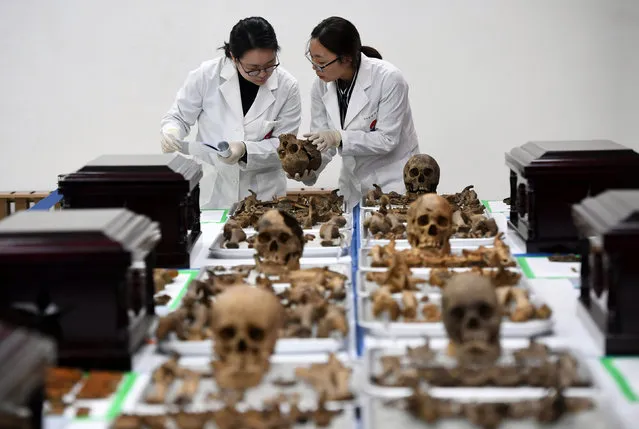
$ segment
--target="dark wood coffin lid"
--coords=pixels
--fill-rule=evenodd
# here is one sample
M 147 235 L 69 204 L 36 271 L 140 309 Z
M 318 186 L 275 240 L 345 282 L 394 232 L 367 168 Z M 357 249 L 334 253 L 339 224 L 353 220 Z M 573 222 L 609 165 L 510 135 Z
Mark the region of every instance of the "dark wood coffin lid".
M 184 181 L 189 182 L 189 190 L 193 189 L 199 182 L 203 175 L 201 166 L 195 161 L 174 153 L 168 154 L 118 155 L 104 155 L 94 159 L 76 172 L 63 176 L 60 184 L 78 182 L 111 182 L 126 183 L 135 182 L 162 183 Z
M 623 247 L 639 249 L 639 190 L 607 190 L 596 196 L 587 198 L 572 207 L 573 219 L 578 230 L 585 236 L 599 236 L 603 238 L 603 248 L 608 251 L 613 250 L 618 250 Z
M 38 254 L 47 253 L 90 253 L 101 252 L 130 253 L 135 261 L 143 258 L 161 239 L 159 224 L 150 220 L 147 216 L 140 215 L 123 208 L 117 209 L 74 209 L 51 211 L 20 211 L 0 221 L 0 255 Z
M 631 149 L 624 146 L 608 140 L 576 140 L 572 141 L 532 141 L 513 149 L 505 155 L 507 165 L 513 170 L 527 176 L 531 174 L 546 174 L 590 172 L 597 169 L 624 168 L 634 169 L 639 167 L 639 154 Z
M 46 367 L 54 362 L 56 353 L 54 343 L 45 337 L 22 328 L 14 328 L 4 324 L 0 324 L 0 403 L 17 404 L 21 405 L 26 403 L 33 391 L 41 386 L 45 382 Z

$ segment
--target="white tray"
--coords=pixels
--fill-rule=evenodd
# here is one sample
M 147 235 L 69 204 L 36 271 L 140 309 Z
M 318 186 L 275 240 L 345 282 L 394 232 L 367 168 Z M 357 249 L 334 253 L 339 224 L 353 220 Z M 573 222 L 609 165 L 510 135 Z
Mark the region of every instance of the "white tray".
M 302 265 L 301 268 L 326 267 L 331 270 L 345 275 L 347 279 L 345 283 L 346 298 L 342 301 L 346 311 L 346 316 L 349 326 L 349 333 L 345 339 L 339 335 L 327 338 L 283 338 L 278 340 L 275 350 L 275 354 L 323 353 L 344 351 L 354 353 L 355 343 L 355 315 L 353 309 L 353 303 L 350 264 L 341 264 L 316 264 Z M 191 341 L 181 341 L 172 332 L 168 339 L 158 343 L 158 348 L 166 352 L 176 352 L 184 356 L 212 356 L 213 340 Z M 273 289 L 278 293 L 289 287 L 290 283 L 282 283 L 274 282 Z M 197 277 L 200 281 L 207 277 L 207 269 L 212 267 L 203 267 Z M 255 284 L 256 272 L 251 272 L 245 281 L 250 284 Z
M 369 269 L 377 271 L 384 271 L 389 267 L 372 267 L 372 257 L 370 256 L 370 252 L 373 246 L 364 246 L 359 249 L 358 260 L 358 269 Z M 463 250 L 470 250 L 472 249 L 456 248 L 451 248 L 451 254 L 456 255 L 462 254 Z M 512 269 L 517 267 L 517 262 L 511 251 L 511 258 L 516 265 L 508 268 Z M 404 250 L 408 248 L 395 248 L 398 250 Z M 428 267 L 413 267 L 413 269 L 418 268 L 430 268 Z M 487 247 L 494 247 L 492 246 L 484 246 Z M 459 268 L 466 268 L 464 267 L 456 267 Z
M 375 245 L 385 245 L 391 241 L 387 239 L 374 239 L 369 233 L 368 229 L 364 227 L 364 222 L 367 217 L 371 216 L 374 211 L 377 211 L 378 207 L 374 209 L 366 209 L 360 211 L 359 225 L 360 229 L 361 245 L 364 246 L 371 247 Z M 494 241 L 494 237 L 478 238 L 456 238 L 454 235 L 450 240 L 450 244 L 451 248 L 460 248 L 473 249 L 481 246 L 492 247 Z M 395 243 L 397 249 L 409 248 L 411 247 L 407 239 L 403 238 L 404 239 L 396 239 Z M 493 217 L 488 211 L 483 214 L 488 218 Z
M 335 246 L 322 246 L 320 242 L 322 241 L 319 235 L 319 228 L 313 229 L 303 230 L 305 235 L 310 234 L 314 235 L 315 239 L 305 243 L 304 249 L 302 257 L 306 258 L 313 257 L 333 257 L 338 258 L 347 254 L 349 250 L 352 236 L 352 230 L 348 228 L 344 228 L 340 229 L 341 238 L 335 240 Z M 210 257 L 224 259 L 251 259 L 256 253 L 256 249 L 248 247 L 248 243 L 245 241 L 239 244 L 239 248 L 235 249 L 230 249 L 222 247 L 224 243 L 223 233 L 221 231 L 213 242 L 209 249 L 210 251 Z M 256 233 L 253 228 L 244 228 L 247 238 Z
M 391 344 L 369 347 L 365 352 L 363 363 L 363 370 L 366 375 L 363 390 L 369 395 L 378 397 L 393 396 L 409 396 L 412 391 L 409 387 L 384 386 L 373 383 L 372 378 L 382 372 L 380 358 L 386 356 L 398 356 L 407 358 L 407 346 L 414 348 L 426 344 L 422 338 L 410 341 L 399 340 Z M 578 376 L 582 386 L 567 389 L 574 392 L 586 392 L 600 388 L 598 381 L 594 375 L 593 366 L 600 365 L 596 359 L 586 358 L 578 349 L 553 341 L 548 341 L 543 338 L 538 338 L 535 342 L 549 346 L 551 355 L 563 352 L 569 352 L 578 362 Z M 508 393 L 515 396 L 519 394 L 529 395 L 545 391 L 547 388 L 530 386 L 508 387 L 483 386 L 479 387 L 452 387 L 428 386 L 423 382 L 421 388 L 433 392 L 445 392 L 447 396 L 453 397 L 462 391 L 470 397 L 480 397 L 488 392 L 496 396 Z M 448 339 L 441 339 L 429 340 L 429 347 L 435 354 L 434 360 L 438 366 L 455 367 L 456 363 L 455 359 L 447 356 Z M 500 363 L 506 365 L 514 363 L 513 351 L 527 348 L 530 340 L 518 339 L 501 339 L 502 353 Z
M 311 386 L 299 380 L 293 387 L 280 387 L 272 382 L 279 378 L 287 380 L 294 378 L 295 367 L 306 367 L 313 363 L 327 362 L 327 355 L 315 356 L 300 356 L 296 359 L 279 359 L 274 356 L 271 360 L 271 368 L 260 386 L 247 390 L 245 399 L 237 404 L 238 411 L 248 408 L 263 409 L 263 400 L 276 397 L 280 393 L 300 395 L 299 405 L 300 409 L 315 409 L 317 402 L 318 396 Z M 150 368 L 148 372 L 139 374 L 122 406 L 122 414 L 163 415 L 182 409 L 187 412 L 199 412 L 213 410 L 223 407 L 222 403 L 207 398 L 209 394 L 219 391 L 213 378 L 201 378 L 200 382 L 192 403 L 179 407 L 172 403 L 181 383 L 179 380 L 174 382 L 168 392 L 166 404 L 149 404 L 145 402 L 145 396 L 152 383 L 152 371 L 156 368 Z M 335 416 L 327 428 L 334 429 L 352 429 L 355 424 L 355 403 L 352 401 L 326 402 L 326 409 L 343 409 L 342 414 Z M 179 359 L 180 367 L 204 373 L 210 372 L 210 359 L 201 357 L 193 358 Z M 203 429 L 212 429 L 217 428 L 212 420 Z M 315 427 L 312 423 L 305 425 L 296 425 L 295 428 L 310 428 Z M 355 387 L 351 387 L 351 392 L 356 393 Z M 354 376 L 350 379 L 352 386 Z M 348 367 L 348 361 L 343 360 Z
M 405 398 L 376 398 L 364 397 L 361 401 L 361 415 L 362 429 L 385 429 L 390 428 L 413 429 L 482 429 L 463 418 L 441 419 L 432 424 L 427 423 L 414 417 L 407 411 L 401 409 L 389 403 L 390 401 Z M 585 397 L 592 399 L 596 405 L 594 409 L 565 416 L 553 424 L 541 424 L 531 419 L 525 420 L 503 420 L 497 429 L 536 429 L 540 428 L 549 429 L 611 429 L 621 427 L 616 424 L 617 419 L 612 416 L 612 411 L 606 409 L 613 406 L 604 396 L 596 393 L 585 395 L 578 393 L 567 393 L 566 396 Z M 471 397 L 467 392 L 460 392 L 460 396 L 451 398 L 432 391 L 428 392 L 433 396 L 442 399 L 453 399 L 463 402 L 488 402 L 497 401 L 501 402 L 538 399 L 545 395 L 540 393 L 530 396 L 492 396 L 488 394 L 477 397 Z
M 376 267 L 374 268 L 362 268 L 358 270 L 357 287 L 357 292 L 358 296 L 368 296 L 381 287 L 374 281 L 365 280 L 367 273 L 372 273 L 384 272 L 389 269 L 385 267 Z M 431 272 L 433 268 L 411 268 L 411 272 L 414 277 L 426 280 L 425 283 L 416 285 L 420 292 L 427 293 L 441 293 L 442 289 L 437 286 L 432 286 L 429 282 Z M 519 282 L 512 287 L 518 287 L 529 288 L 529 284 L 522 272 L 518 267 L 508 268 L 509 271 L 519 273 L 521 276 Z M 456 272 L 466 272 L 471 270 L 471 268 L 449 268 L 449 270 Z M 497 268 L 484 268 L 487 270 L 492 270 L 497 271 Z
M 359 326 L 367 331 L 372 335 L 378 337 L 447 337 L 443 322 L 425 322 L 421 316 L 421 308 L 426 304 L 419 301 L 424 294 L 416 293 L 418 301 L 418 318 L 421 322 L 403 322 L 401 317 L 395 322 L 388 320 L 374 318 L 372 310 L 373 301 L 370 296 L 358 296 L 358 310 L 357 314 Z M 554 316 L 546 320 L 534 320 L 523 322 L 513 322 L 504 317 L 501 326 L 501 336 L 509 338 L 528 338 L 552 332 L 554 325 Z M 436 304 L 441 308 L 441 294 L 428 294 L 429 302 Z M 531 294 L 529 299 L 534 304 L 542 304 L 536 296 Z M 394 298 L 401 304 L 401 295 L 397 294 Z M 383 317 L 388 317 L 385 312 Z

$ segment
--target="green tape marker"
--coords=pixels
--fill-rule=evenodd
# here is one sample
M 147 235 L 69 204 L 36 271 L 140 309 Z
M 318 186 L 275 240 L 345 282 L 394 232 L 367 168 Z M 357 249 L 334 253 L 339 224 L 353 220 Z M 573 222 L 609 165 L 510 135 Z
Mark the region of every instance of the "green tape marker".
M 601 358 L 601 362 L 604 367 L 615 382 L 619 388 L 626 399 L 630 402 L 637 402 L 639 398 L 637 396 L 632 388 L 624 377 L 615 365 L 612 358 L 607 357 L 605 358 Z

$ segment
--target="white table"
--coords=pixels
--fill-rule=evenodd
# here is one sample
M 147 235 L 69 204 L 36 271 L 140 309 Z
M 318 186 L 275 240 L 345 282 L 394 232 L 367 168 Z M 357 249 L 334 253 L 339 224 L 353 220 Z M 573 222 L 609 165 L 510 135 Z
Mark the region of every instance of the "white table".
M 589 332 L 588 324 L 583 322 L 578 315 L 578 290 L 569 279 L 551 279 L 540 278 L 528 280 L 535 293 L 552 307 L 556 324 L 553 339 L 577 348 L 585 356 L 594 361 L 601 357 L 603 348 L 600 341 Z M 593 375 L 601 387 L 603 394 L 613 406 L 619 420 L 610 427 L 633 429 L 639 427 L 639 402 L 629 402 L 604 366 L 595 362 Z M 191 254 L 191 270 L 211 265 L 230 265 L 252 263 L 252 260 L 222 260 L 209 258 L 209 247 L 224 225 L 218 222 L 224 217 L 224 210 L 219 211 L 204 211 L 202 217 L 202 234 L 193 248 Z M 107 423 L 103 421 L 77 420 L 62 418 L 46 418 L 45 428 L 66 429 L 103 429 L 107 427 Z M 146 345 L 139 351 L 134 360 L 134 372 L 150 372 L 162 358 L 155 351 L 155 345 Z M 639 393 L 639 358 L 620 361 L 615 363 L 631 386 L 637 386 L 635 391 Z M 514 231 L 506 231 L 506 241 L 514 255 L 526 253 L 525 244 Z M 506 213 L 494 210 L 492 214 L 502 230 L 506 230 Z M 364 346 L 368 347 L 385 342 L 370 337 L 364 337 Z M 325 264 L 335 263 L 335 258 L 313 258 L 313 262 Z M 493 209 L 503 210 L 504 206 L 494 201 Z M 341 262 L 350 262 L 350 255 L 340 259 Z M 303 259 L 302 263 L 309 262 Z

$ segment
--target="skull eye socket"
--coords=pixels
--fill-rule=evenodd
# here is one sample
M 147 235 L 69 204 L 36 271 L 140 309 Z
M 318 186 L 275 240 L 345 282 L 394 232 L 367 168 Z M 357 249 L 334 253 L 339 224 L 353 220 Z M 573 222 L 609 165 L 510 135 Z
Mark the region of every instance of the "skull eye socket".
M 484 319 L 488 319 L 492 317 L 493 315 L 493 307 L 486 303 L 480 303 L 478 307 L 478 311 L 481 318 Z
M 285 232 L 283 232 L 279 234 L 278 238 L 280 242 L 285 243 L 290 239 L 291 235 Z
M 296 153 L 299 149 L 299 146 L 296 144 L 292 143 L 287 146 L 287 150 L 292 153 Z
M 453 307 L 450 311 L 451 316 L 455 319 L 459 321 L 461 321 L 463 318 L 465 313 L 465 309 L 462 307 Z
M 219 336 L 224 340 L 229 340 L 235 337 L 236 329 L 232 326 L 227 326 L 222 328 L 219 332 Z
M 265 232 L 264 233 L 260 233 L 257 238 L 260 243 L 266 243 L 270 241 L 271 239 L 270 234 Z
M 423 226 L 427 225 L 429 222 L 429 216 L 427 215 L 422 215 L 417 218 L 417 221 L 418 225 Z
M 449 221 L 447 218 L 443 216 L 439 216 L 437 219 L 437 224 L 442 227 L 447 227 L 449 223 Z
M 419 170 L 416 168 L 414 167 L 409 170 L 409 175 L 412 177 L 417 177 L 419 174 Z
M 258 327 L 254 326 L 249 326 L 248 333 L 250 339 L 257 342 L 264 340 L 265 334 L 264 330 Z
M 430 168 L 425 168 L 423 172 L 425 176 L 430 176 L 433 172 L 434 171 Z

